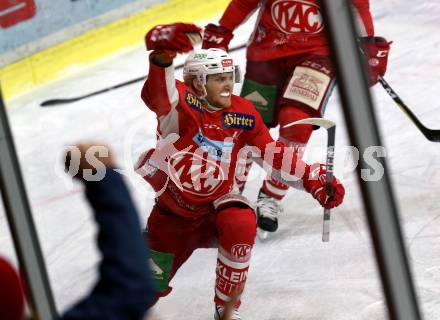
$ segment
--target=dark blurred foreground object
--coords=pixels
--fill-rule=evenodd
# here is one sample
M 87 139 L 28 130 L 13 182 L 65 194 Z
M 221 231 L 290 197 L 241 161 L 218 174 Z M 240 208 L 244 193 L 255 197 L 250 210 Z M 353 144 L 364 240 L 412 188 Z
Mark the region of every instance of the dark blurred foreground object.
M 65 313 L 62 319 L 107 319 L 142 319 L 147 309 L 150 305 L 154 294 L 150 277 L 150 270 L 148 264 L 148 250 L 143 239 L 138 215 L 126 186 L 120 174 L 113 170 L 114 165 L 110 151 L 107 156 L 99 156 L 95 157 L 104 164 L 106 168 L 105 177 L 100 181 L 88 181 L 81 179 L 85 184 L 86 196 L 94 211 L 95 218 L 99 226 L 98 245 L 103 257 L 100 266 L 100 277 L 91 294 Z M 77 146 L 82 154 L 77 177 L 82 178 L 83 169 L 93 169 L 83 156 L 92 145 L 85 144 Z
M 11 320 L 20 319 L 20 320 L 24 318 L 24 298 L 22 286 L 21 281 L 19 276 L 11 264 L 6 260 L 0 257 L 0 318 L 6 320 Z
M 150 270 L 148 263 L 149 253 L 142 235 L 137 213 L 127 188 L 121 176 L 113 170 L 114 164 L 110 153 L 104 157 L 96 157 L 106 168 L 105 175 L 101 181 L 86 181 L 83 176 L 84 169 L 90 169 L 94 167 L 85 161 L 80 160 L 78 173 L 74 176 L 84 182 L 87 199 L 92 207 L 99 230 L 97 242 L 102 255 L 102 260 L 99 267 L 99 278 L 91 293 L 66 312 L 60 319 L 66 320 L 83 319 L 92 320 L 141 320 L 152 303 L 155 293 L 152 286 Z M 24 305 L 23 290 L 19 276 L 9 263 L 0 258 L 0 319 L 5 320 L 22 320 L 24 316 Z M 88 150 L 91 145 L 78 145 L 82 155 Z M 70 161 L 72 154 L 66 153 L 66 166 Z

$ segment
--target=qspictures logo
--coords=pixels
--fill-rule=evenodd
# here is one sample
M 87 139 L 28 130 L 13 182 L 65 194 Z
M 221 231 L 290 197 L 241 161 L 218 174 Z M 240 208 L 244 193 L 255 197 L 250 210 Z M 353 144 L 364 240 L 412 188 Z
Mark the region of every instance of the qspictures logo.
M 36 13 L 36 5 L 34 0 L 0 0 L 0 27 L 4 29 L 11 27 L 19 23 L 34 17 Z

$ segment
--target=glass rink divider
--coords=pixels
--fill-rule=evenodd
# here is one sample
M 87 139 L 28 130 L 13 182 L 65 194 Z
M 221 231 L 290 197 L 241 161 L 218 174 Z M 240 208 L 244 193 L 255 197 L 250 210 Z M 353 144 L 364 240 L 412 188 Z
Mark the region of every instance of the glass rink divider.
M 5 105 L 0 90 L 0 188 L 6 215 L 19 264 L 27 285 L 29 296 L 28 306 L 30 307 L 31 317 L 33 319 L 55 320 L 57 316 L 55 304 L 53 297 L 43 256 L 37 234 L 18 159 L 12 135 L 9 124 Z
M 388 173 L 385 157 L 380 157 L 376 160 L 381 163 L 385 169 L 382 178 L 376 181 L 364 181 L 361 177 L 361 170 L 369 168 L 364 159 L 360 159 L 357 174 L 372 241 L 374 246 L 377 265 L 380 272 L 382 286 L 391 320 L 422 320 L 419 308 L 401 229 L 398 212 L 391 182 Z M 349 0 L 321 0 L 326 28 L 336 72 L 339 92 L 341 97 L 343 110 L 351 144 L 361 152 L 370 146 L 382 146 L 371 97 L 368 85 L 366 66 L 357 42 L 358 37 Z

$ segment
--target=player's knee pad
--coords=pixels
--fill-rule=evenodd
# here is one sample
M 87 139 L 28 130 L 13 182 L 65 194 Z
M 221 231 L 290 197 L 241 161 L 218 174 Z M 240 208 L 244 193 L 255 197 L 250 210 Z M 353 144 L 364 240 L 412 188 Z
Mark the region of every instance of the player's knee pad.
M 214 209 L 219 212 L 223 210 L 228 207 L 236 207 L 237 209 L 244 208 L 248 208 L 253 209 L 253 205 L 252 202 L 240 193 L 232 192 L 229 193 L 224 195 L 220 197 L 213 202 Z
M 256 233 L 256 216 L 254 210 L 248 207 L 242 206 L 229 206 L 231 207 L 226 207 L 220 210 L 217 217 L 216 225 L 219 235 L 219 242 L 220 246 L 226 249 L 230 249 L 236 244 L 241 243 L 253 246 Z
M 285 140 L 290 143 L 295 144 L 306 144 L 310 137 L 313 129 L 312 125 L 297 125 L 291 126 L 287 128 L 282 128 L 286 125 L 299 120 L 311 117 L 310 113 L 300 108 L 292 106 L 283 106 L 280 111 L 280 139 Z
M 333 90 L 335 82 L 334 72 L 329 59 L 322 57 L 312 57 L 298 64 L 293 70 L 292 73 L 286 83 L 279 99 L 280 105 L 295 105 L 306 110 L 313 117 L 319 117 L 323 115 L 329 98 Z

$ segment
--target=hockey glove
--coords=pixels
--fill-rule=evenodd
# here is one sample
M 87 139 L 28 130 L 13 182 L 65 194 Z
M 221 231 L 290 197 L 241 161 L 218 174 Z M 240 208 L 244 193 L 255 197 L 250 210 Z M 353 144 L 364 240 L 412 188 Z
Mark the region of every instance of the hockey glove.
M 165 51 L 169 51 L 177 53 L 182 53 L 191 51 L 196 43 L 201 40 L 201 29 L 194 24 L 178 23 L 154 26 L 146 35 L 145 40 L 147 50 L 153 50 L 161 52 Z
M 345 194 L 345 190 L 343 186 L 339 180 L 334 177 L 331 184 L 331 192 L 327 191 L 326 182 L 326 166 L 322 164 L 315 164 L 311 165 L 307 165 L 303 179 L 303 185 L 306 191 L 312 195 L 323 207 L 329 209 L 337 206 L 341 204 L 343 200 Z M 327 195 L 332 192 L 332 196 Z
M 204 30 L 203 35 L 202 49 L 215 48 L 219 48 L 229 52 L 229 44 L 233 36 L 232 31 L 222 26 L 210 23 L 206 26 Z
M 387 64 L 390 47 L 391 42 L 389 42 L 385 39 L 381 37 L 364 37 L 360 39 L 360 41 L 364 52 L 368 62 L 369 74 L 369 80 L 370 86 L 375 85 L 378 81 L 379 76 L 384 76 L 387 68 Z

